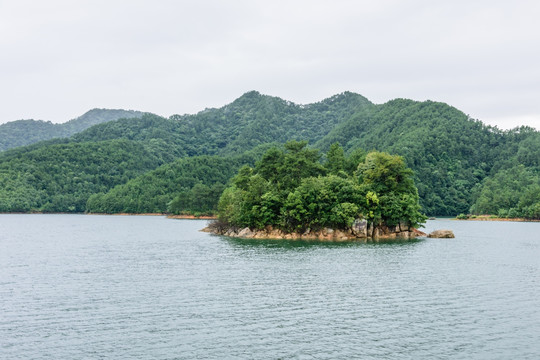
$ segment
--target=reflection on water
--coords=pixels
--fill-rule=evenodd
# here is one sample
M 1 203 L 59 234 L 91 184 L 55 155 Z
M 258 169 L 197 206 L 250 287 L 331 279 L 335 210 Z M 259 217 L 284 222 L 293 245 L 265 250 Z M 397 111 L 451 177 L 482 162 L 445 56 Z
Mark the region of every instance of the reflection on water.
M 269 239 L 255 239 L 235 238 L 223 236 L 219 236 L 220 238 L 234 246 L 244 246 L 269 248 L 296 249 L 304 249 L 308 250 L 312 248 L 344 248 L 373 246 L 382 247 L 407 246 L 414 246 L 416 243 L 424 241 L 424 238 L 418 238 L 409 240 L 403 239 L 387 239 L 375 241 L 371 240 L 365 241 L 361 240 L 357 241 L 329 241 L 307 240 L 298 239 L 296 240 Z
M 461 222 L 443 219 L 427 222 L 425 231 L 448 228 L 456 234 L 456 239 L 419 239 L 412 241 L 368 242 L 329 242 L 233 239 L 199 232 L 206 221 L 166 219 L 162 217 L 72 216 L 67 215 L 0 215 L 0 359 L 98 358 L 172 359 L 197 358 L 275 358 L 450 359 L 538 359 L 540 352 L 540 271 L 539 223 L 499 223 Z

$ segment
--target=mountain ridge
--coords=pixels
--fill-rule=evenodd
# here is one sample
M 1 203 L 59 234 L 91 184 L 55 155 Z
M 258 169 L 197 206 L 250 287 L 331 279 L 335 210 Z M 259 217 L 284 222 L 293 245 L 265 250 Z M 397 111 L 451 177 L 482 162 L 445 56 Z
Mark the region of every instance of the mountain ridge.
M 122 118 L 136 118 L 140 117 L 145 113 L 137 111 L 118 109 L 104 109 L 94 108 L 80 116 L 63 123 L 56 124 L 49 121 L 28 119 L 11 121 L 0 125 L 0 151 L 2 151 L 21 146 L 30 145 L 37 142 L 57 138 L 66 138 L 97 124 Z
M 178 191 L 189 195 L 194 184 L 191 180 L 188 185 L 163 184 L 162 189 L 151 186 L 148 179 L 160 178 L 150 174 L 162 166 L 168 180 L 180 183 L 189 176 L 184 173 L 185 166 L 166 166 L 180 159 L 190 159 L 201 166 L 207 166 L 195 158 L 199 156 L 216 156 L 224 158 L 239 156 L 254 149 L 282 144 L 290 140 L 307 140 L 311 147 L 325 151 L 336 141 L 348 152 L 378 150 L 404 156 L 407 165 L 415 171 L 415 178 L 424 211 L 432 215 L 455 215 L 469 210 L 477 197 L 486 193 L 479 190 L 486 180 L 502 171 L 507 175 L 515 166 L 524 165 L 531 177 L 540 172 L 540 132 L 524 127 L 503 131 L 473 119 L 456 108 L 441 102 L 395 99 L 383 104 L 374 104 L 359 94 L 344 92 L 312 104 L 300 105 L 278 98 L 251 91 L 223 107 L 207 109 L 191 115 L 172 115 L 169 119 L 145 112 L 140 118 L 114 120 L 92 126 L 66 139 L 48 141 L 0 153 L 0 211 L 11 211 L 8 203 L 15 204 L 23 189 L 29 193 L 38 190 L 35 199 L 16 207 L 25 210 L 69 211 L 61 188 L 48 182 L 69 183 L 69 189 L 89 189 L 76 194 L 77 211 L 87 211 L 86 200 L 98 191 L 102 196 L 91 204 L 98 209 L 101 202 L 131 204 L 128 208 L 145 209 L 144 199 L 160 196 L 161 211 L 167 211 L 166 204 L 178 195 Z M 131 144 L 145 166 L 130 172 L 126 165 L 135 161 L 129 153 L 116 158 L 91 157 L 85 152 L 96 151 L 113 155 L 119 148 L 119 144 Z M 213 175 L 209 169 L 203 186 L 223 185 L 223 176 Z M 103 177 L 111 177 L 115 180 L 93 187 Z M 172 194 L 160 194 L 163 189 L 177 189 Z M 91 163 L 78 173 L 78 164 Z M 146 187 L 157 195 L 143 194 Z M 119 208 L 105 205 L 105 209 Z M 109 195 L 109 190 L 119 188 Z M 150 176 L 141 177 L 146 171 Z

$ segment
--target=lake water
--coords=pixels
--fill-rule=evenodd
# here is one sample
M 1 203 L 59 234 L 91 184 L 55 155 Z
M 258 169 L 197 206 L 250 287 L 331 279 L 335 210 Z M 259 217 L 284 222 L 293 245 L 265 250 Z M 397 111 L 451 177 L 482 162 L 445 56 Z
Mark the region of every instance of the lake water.
M 167 219 L 163 217 L 58 215 L 0 215 L 0 359 L 7 359 L 326 359 L 540 359 L 540 223 L 427 221 L 426 230 L 449 228 L 455 231 L 456 239 L 421 239 L 409 242 L 365 243 L 321 243 L 230 239 L 199 232 L 207 221 Z

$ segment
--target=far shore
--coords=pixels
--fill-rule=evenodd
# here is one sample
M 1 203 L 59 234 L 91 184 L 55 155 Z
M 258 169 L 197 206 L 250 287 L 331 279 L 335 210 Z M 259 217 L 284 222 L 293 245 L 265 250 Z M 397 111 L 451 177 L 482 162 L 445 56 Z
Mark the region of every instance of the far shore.
M 202 215 L 200 216 L 188 215 L 167 215 L 167 218 L 176 219 L 197 219 L 212 220 L 216 220 L 217 218 L 217 216 Z
M 199 216 L 182 214 L 178 215 L 163 213 L 115 213 L 111 214 L 107 213 L 86 213 L 74 212 L 76 213 L 68 212 L 44 212 L 35 211 L 31 212 L 0 212 L 0 215 L 19 214 L 40 214 L 63 215 L 100 215 L 123 216 L 164 216 L 171 219 L 189 219 L 212 220 L 216 220 L 218 216 L 206 215 L 201 215 Z M 540 222 L 540 219 L 510 218 L 504 218 L 494 217 L 490 215 L 479 215 L 465 219 L 451 218 L 446 218 L 446 219 L 462 221 L 494 221 L 517 222 Z M 430 218 L 427 220 L 434 220 L 437 218 Z
M 104 215 L 127 216 L 165 216 L 171 219 L 191 219 L 212 220 L 217 219 L 217 216 L 201 215 L 199 216 L 182 214 L 178 215 L 169 214 L 165 213 L 117 213 L 113 214 L 97 213 L 86 213 L 89 215 Z
M 477 215 L 477 216 L 464 219 L 452 218 L 452 220 L 465 221 L 498 221 L 517 222 L 540 222 L 540 220 L 536 219 L 514 218 L 504 218 L 494 217 L 490 215 Z
M 172 219 L 192 219 L 213 220 L 217 219 L 217 216 L 202 215 L 198 216 L 192 215 L 176 215 L 164 213 L 115 213 L 111 214 L 107 213 L 93 213 L 71 212 L 42 212 L 35 211 L 31 212 L 0 212 L 0 215 L 8 215 L 12 214 L 25 215 L 30 215 L 34 214 L 43 215 L 94 215 L 101 216 L 105 215 L 114 216 L 165 216 Z

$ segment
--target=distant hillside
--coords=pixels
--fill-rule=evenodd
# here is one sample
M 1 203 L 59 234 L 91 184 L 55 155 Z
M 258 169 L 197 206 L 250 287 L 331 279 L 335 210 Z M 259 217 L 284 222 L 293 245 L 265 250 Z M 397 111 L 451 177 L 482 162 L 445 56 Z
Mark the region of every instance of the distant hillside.
M 150 170 L 179 158 L 203 155 L 243 155 L 246 151 L 275 142 L 285 142 L 289 139 L 319 139 L 326 135 L 334 126 L 346 120 L 364 106 L 373 106 L 363 96 L 350 93 L 344 93 L 311 105 L 300 106 L 281 99 L 250 92 L 228 105 L 219 109 L 209 109 L 194 115 L 176 116 L 167 119 L 151 114 L 144 114 L 140 119 L 121 119 L 96 125 L 78 133 L 68 140 L 46 142 L 9 150 L 0 154 L 0 184 L 5 184 L 0 190 L 0 212 L 40 210 L 47 211 L 83 211 L 87 209 L 83 205 L 92 194 L 107 191 L 116 185 L 128 182 L 143 169 Z M 125 160 L 118 160 L 111 155 L 119 151 L 119 144 L 130 144 L 134 147 L 133 154 L 121 152 Z M 232 175 L 239 165 L 237 161 L 232 161 L 236 165 L 228 170 Z M 145 166 L 131 167 L 136 158 Z M 103 208 L 118 208 L 113 205 Z
M 273 142 L 285 143 L 289 139 L 307 140 L 313 143 L 327 135 L 333 128 L 364 108 L 375 106 L 361 95 L 346 92 L 310 105 L 298 105 L 282 99 L 260 94 L 254 90 L 245 94 L 230 104 L 218 109 L 208 109 L 193 115 L 174 115 L 167 119 L 152 115 L 145 116 L 138 120 L 123 120 L 105 123 L 91 128 L 73 137 L 73 141 L 95 141 L 117 139 L 127 139 L 141 141 L 149 141 L 153 139 L 155 144 L 166 143 L 168 147 L 174 146 L 174 152 L 179 156 L 239 154 L 262 144 Z
M 105 194 L 96 194 L 90 197 L 87 203 L 86 211 L 97 213 L 146 213 L 175 212 L 170 205 L 173 200 L 180 197 L 182 202 L 191 202 L 190 206 L 193 207 L 193 202 L 197 202 L 206 212 L 216 206 L 220 195 L 228 181 L 242 165 L 253 165 L 269 146 L 262 146 L 238 156 L 224 157 L 203 155 L 178 159 L 170 163 L 161 166 L 121 185 L 115 187 Z M 185 208 L 186 204 L 181 204 L 180 208 Z M 132 197 L 134 193 L 138 194 L 137 198 Z
M 314 146 L 326 150 L 332 143 L 339 142 L 349 151 L 359 148 L 370 150 L 375 149 L 404 156 L 408 164 L 415 172 L 415 178 L 423 208 L 428 214 L 443 215 L 454 215 L 468 212 L 474 199 L 473 189 L 481 186 L 482 180 L 500 170 L 522 164 L 529 167 L 538 167 L 530 158 L 540 158 L 538 132 L 531 128 L 523 127 L 507 131 L 502 131 L 472 119 L 459 110 L 444 103 L 429 101 L 419 102 L 406 99 L 396 99 L 357 114 L 335 128 Z
M 20 120 L 10 122 L 0 125 L 0 151 L 31 144 L 41 141 L 57 138 L 62 138 L 69 137 L 94 125 L 115 120 L 122 118 L 140 118 L 144 113 L 136 111 L 101 109 L 94 109 L 89 111 L 77 118 L 61 124 L 54 124 L 50 121 L 36 120 Z
M 87 143 L 53 143 L 31 149 L 25 152 L 16 149 L 0 154 L 0 212 L 26 212 L 34 210 L 58 212 L 83 212 L 86 208 L 86 201 L 91 194 L 107 191 L 116 185 L 122 184 L 133 178 L 157 167 L 162 164 L 159 158 L 141 143 L 124 140 L 107 141 Z
M 180 156 L 211 154 L 223 155 L 241 153 L 259 144 L 274 140 L 281 143 L 291 139 L 307 140 L 316 148 L 326 151 L 332 143 L 339 142 L 349 153 L 357 149 L 386 151 L 404 156 L 408 164 L 415 172 L 415 178 L 424 211 L 429 214 L 446 216 L 469 212 L 484 179 L 502 170 L 521 164 L 533 169 L 539 168 L 531 159 L 538 155 L 538 131 L 524 127 L 509 131 L 502 131 L 472 119 L 457 109 L 446 104 L 429 101 L 421 102 L 404 99 L 397 99 L 381 105 L 375 105 L 355 94 L 345 93 L 313 105 L 302 107 L 277 98 L 266 97 L 252 91 L 222 109 L 212 109 L 186 117 L 173 117 L 177 123 L 162 119 L 155 123 L 147 123 L 145 129 L 133 127 L 143 124 L 143 120 L 126 124 L 131 126 L 128 132 L 119 122 L 104 124 L 74 137 L 86 140 L 99 139 L 98 130 L 105 136 L 114 138 L 128 136 L 132 139 L 142 140 L 152 136 L 157 143 L 158 129 L 163 126 L 167 127 L 166 144 L 182 144 Z M 118 200 L 125 204 L 129 195 L 123 187 L 123 200 Z M 324 121 L 323 116 L 338 121 Z M 342 113 L 336 117 L 336 108 Z M 119 199 L 117 190 L 114 195 Z M 142 197 L 150 197 L 143 193 Z
M 334 143 L 339 142 L 347 153 L 376 150 L 402 155 L 414 172 L 423 210 L 430 215 L 456 215 L 460 213 L 516 209 L 511 214 L 536 214 L 540 209 L 540 132 L 524 127 L 504 132 L 472 119 L 459 110 L 444 103 L 398 99 L 379 105 L 373 104 L 361 95 L 346 92 L 310 105 L 298 105 L 276 97 L 265 96 L 253 91 L 245 94 L 230 104 L 218 109 L 208 109 L 193 115 L 174 115 L 168 119 L 147 113 L 139 118 L 117 120 L 95 125 L 67 139 L 52 140 L 0 153 L 0 211 L 141 211 L 168 211 L 172 203 L 175 212 L 183 212 L 183 201 L 193 201 L 202 193 L 206 199 L 215 199 L 217 191 L 242 164 L 242 159 L 253 164 L 254 155 L 243 157 L 249 151 L 268 148 L 271 143 L 282 144 L 289 140 L 306 140 L 323 154 Z M 520 174 L 520 182 L 509 192 L 504 189 L 511 174 Z M 202 156 L 213 155 L 211 162 Z
M 497 149 L 504 144 L 506 138 L 504 134 L 477 121 L 471 120 L 462 112 L 446 104 L 428 101 L 420 102 L 403 99 L 398 99 L 375 107 L 368 112 L 358 114 L 334 129 L 323 139 L 315 145 L 326 150 L 333 142 L 339 142 L 349 151 L 357 148 L 374 149 L 404 156 L 408 164 L 415 172 L 415 179 L 424 209 L 428 214 L 451 215 L 462 212 L 468 212 L 470 206 L 471 190 L 481 179 L 488 175 L 498 156 Z

